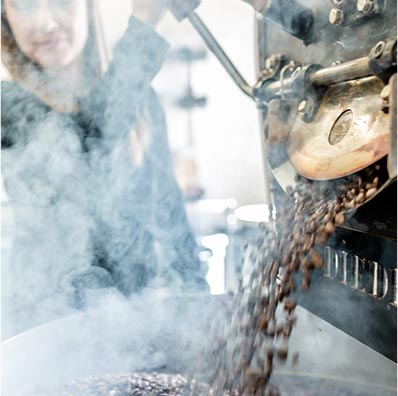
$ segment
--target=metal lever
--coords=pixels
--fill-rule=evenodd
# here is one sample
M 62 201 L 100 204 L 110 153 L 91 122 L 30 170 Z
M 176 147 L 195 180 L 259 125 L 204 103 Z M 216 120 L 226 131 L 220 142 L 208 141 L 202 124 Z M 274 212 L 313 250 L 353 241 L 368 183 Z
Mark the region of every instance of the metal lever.
M 218 42 L 200 18 L 194 11 L 200 4 L 200 0 L 173 0 L 169 6 L 169 8 L 178 21 L 181 21 L 186 18 L 188 19 L 194 28 L 202 38 L 211 52 L 217 57 L 225 69 L 241 90 L 244 93 L 252 99 L 257 100 L 254 94 L 254 88 L 249 85 L 226 54 Z
M 253 89 L 246 81 L 229 58 L 224 51 L 220 45 L 197 14 L 196 13 L 192 13 L 188 15 L 188 19 L 191 23 L 195 29 L 200 35 L 203 39 L 207 45 L 210 51 L 217 57 L 228 73 L 232 78 L 241 90 L 248 96 L 255 99 L 253 93 Z
M 383 73 L 390 72 L 396 68 L 396 54 L 397 42 L 395 38 L 379 42 L 371 51 L 368 56 L 339 65 L 326 68 L 319 65 L 309 65 L 301 69 L 299 73 L 284 81 L 276 80 L 257 81 L 255 86 L 250 86 L 226 54 L 218 42 L 200 18 L 194 11 L 200 4 L 200 0 L 173 0 L 169 6 L 170 10 L 179 21 L 187 18 L 206 44 L 209 49 L 218 59 L 225 69 L 241 90 L 245 94 L 260 104 L 266 104 L 271 100 L 280 96 L 282 91 L 301 97 L 311 90 L 318 90 L 331 84 Z
M 202 0 L 171 0 L 169 7 L 170 10 L 177 20 L 180 22 L 194 12 L 195 9 L 200 5 L 201 1 Z
M 334 84 L 375 75 L 383 76 L 388 78 L 396 69 L 397 62 L 396 55 L 397 41 L 395 37 L 384 41 L 381 41 L 374 46 L 367 57 L 361 58 L 330 67 L 322 67 L 319 65 L 309 65 L 301 69 L 290 78 L 283 81 L 283 93 L 300 99 L 306 95 L 311 88 L 318 89 Z M 279 79 L 272 81 L 267 81 L 255 92 L 255 96 L 262 102 L 268 102 L 273 99 L 281 97 L 282 87 L 282 83 Z

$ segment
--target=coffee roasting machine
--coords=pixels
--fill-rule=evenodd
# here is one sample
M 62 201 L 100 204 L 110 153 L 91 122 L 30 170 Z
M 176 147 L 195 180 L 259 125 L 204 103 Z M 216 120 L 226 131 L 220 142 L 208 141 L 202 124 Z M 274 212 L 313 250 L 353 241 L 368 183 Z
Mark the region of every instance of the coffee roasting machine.
M 339 228 L 323 249 L 325 261 L 324 269 L 316 272 L 310 296 L 300 292 L 297 299 L 302 306 L 392 360 L 397 361 L 397 235 L 396 138 L 397 134 L 396 81 L 396 21 L 397 15 L 396 0 L 342 0 L 298 2 L 294 0 L 245 1 L 256 8 L 260 2 L 263 8 L 258 10 L 257 33 L 258 79 L 254 85 L 249 86 L 194 10 L 200 5 L 200 0 L 174 1 L 172 11 L 178 20 L 187 18 L 219 60 L 241 90 L 257 104 L 260 114 L 266 180 L 268 187 L 267 203 L 277 216 L 278 208 L 274 198 L 298 182 L 297 174 L 315 181 L 340 180 L 370 166 L 376 166 L 382 176 L 376 192 L 369 193 L 360 208 L 346 212 L 347 222 Z
M 256 46 L 258 72 L 256 84 L 248 85 L 196 12 L 201 0 L 171 0 L 170 9 L 178 20 L 188 19 L 243 93 L 253 100 L 259 111 L 267 195 L 265 205 L 271 228 L 281 217 L 280 197 L 294 201 L 294 194 L 304 183 L 331 186 L 337 190 L 355 175 L 365 175 L 377 169 L 377 176 L 366 177 L 364 191 L 345 190 L 345 217 L 325 245 L 315 247 L 324 255 L 324 266 L 313 271 L 310 293 L 297 290 L 297 321 L 289 346 L 289 363 L 274 369 L 271 380 L 282 387 L 283 395 L 396 395 L 397 291 L 396 89 L 396 0 L 243 0 L 258 11 Z M 150 296 L 143 305 L 139 299 L 131 304 L 109 293 L 96 308 L 44 324 L 10 339 L 2 344 L 2 395 L 43 395 L 49 384 L 60 385 L 53 394 L 150 394 L 175 394 L 168 391 L 185 389 L 182 374 L 191 376 L 193 362 L 205 355 L 205 367 L 218 366 L 203 353 L 204 336 L 211 333 L 209 324 L 214 320 L 214 312 L 223 312 L 230 303 L 229 295 L 213 299 L 206 295 Z M 101 52 L 101 64 L 105 69 L 109 56 L 104 46 Z M 269 356 L 270 350 L 259 349 L 261 356 Z

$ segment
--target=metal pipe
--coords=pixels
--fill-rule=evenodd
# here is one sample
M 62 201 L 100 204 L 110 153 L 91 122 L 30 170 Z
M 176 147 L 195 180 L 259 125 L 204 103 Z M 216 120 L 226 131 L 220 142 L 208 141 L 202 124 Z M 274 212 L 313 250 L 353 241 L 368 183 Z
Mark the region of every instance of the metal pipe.
M 253 88 L 249 85 L 236 68 L 217 41 L 197 14 L 193 12 L 189 14 L 187 18 L 205 42 L 212 53 L 217 57 L 228 73 L 242 91 L 244 93 L 249 97 L 253 98 Z
M 283 88 L 283 93 L 287 96 L 288 96 L 294 93 L 293 85 L 293 81 L 295 81 L 291 78 L 288 78 L 282 82 L 281 80 L 278 80 L 270 83 L 265 86 L 265 92 L 261 93 L 260 97 L 264 99 L 267 103 L 270 99 L 277 97 L 282 96 L 282 90 Z
M 266 155 L 262 155 L 263 159 L 262 163 L 263 167 L 264 182 L 265 192 L 264 201 L 269 210 L 269 220 L 272 228 L 274 228 L 273 220 L 275 210 L 274 207 L 274 198 L 272 192 L 272 172 L 269 164 Z M 267 153 L 267 147 L 268 141 L 265 134 L 265 123 L 267 119 L 266 114 L 264 109 L 258 107 L 258 112 L 262 153 Z M 265 46 L 260 41 L 255 41 L 255 53 L 257 58 L 256 61 L 256 75 L 265 67 Z M 255 37 L 265 37 L 265 24 L 259 23 L 255 17 L 254 27 L 255 31 Z
M 364 57 L 351 61 L 343 63 L 342 64 L 324 68 L 315 72 L 310 79 L 311 83 L 317 86 L 327 86 L 336 83 L 367 77 L 372 75 L 369 65 L 369 57 Z
M 370 76 L 373 74 L 370 69 L 368 57 L 364 58 L 361 58 L 338 65 L 324 68 L 316 71 L 310 76 L 310 82 L 314 87 L 327 86 L 333 84 L 365 77 Z M 264 88 L 259 90 L 258 96 L 263 100 L 267 102 L 273 98 L 282 96 L 282 88 L 284 94 L 287 96 L 295 94 L 294 84 L 295 78 L 288 78 L 283 81 L 277 80 L 265 85 Z

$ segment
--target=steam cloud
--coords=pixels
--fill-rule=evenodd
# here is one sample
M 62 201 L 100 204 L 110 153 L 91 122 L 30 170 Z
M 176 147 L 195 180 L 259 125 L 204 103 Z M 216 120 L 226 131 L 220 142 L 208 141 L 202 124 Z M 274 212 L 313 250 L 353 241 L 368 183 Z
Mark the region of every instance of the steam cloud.
M 155 115 L 150 121 L 153 132 L 147 144 L 149 148 L 140 164 L 132 165 L 132 155 L 128 149 L 126 124 L 120 126 L 120 137 L 114 136 L 112 142 L 89 136 L 85 142 L 91 150 L 82 149 L 81 136 L 76 135 L 76 118 L 51 112 L 28 93 L 15 85 L 4 85 L 2 94 L 3 123 L 13 122 L 12 128 L 3 128 L 2 171 L 15 222 L 12 232 L 12 249 L 3 256 L 2 269 L 2 338 L 6 339 L 31 328 L 66 316 L 65 322 L 57 321 L 21 335 L 18 348 L 12 342 L 3 347 L 7 358 L 4 389 L 9 394 L 23 394 L 28 386 L 41 385 L 50 377 L 54 382 L 72 376 L 120 370 L 149 369 L 169 367 L 193 367 L 204 342 L 202 333 L 207 307 L 206 303 L 179 304 L 178 298 L 162 303 L 165 297 L 182 293 L 187 290 L 207 290 L 195 256 L 195 244 L 185 217 L 182 199 L 172 175 L 163 115 L 152 91 L 142 103 L 156 109 Z M 151 58 L 156 66 L 166 47 L 160 39 L 142 40 L 138 31 L 138 39 L 133 43 L 122 41 L 114 53 L 123 52 L 123 61 L 116 72 L 125 77 L 137 71 L 132 67 L 143 52 L 153 54 Z M 127 93 L 123 107 L 117 108 L 118 96 L 113 105 L 113 115 L 98 113 L 99 118 L 87 121 L 92 125 L 104 123 L 115 127 L 114 120 L 123 119 L 131 104 L 131 94 Z M 34 360 L 24 359 L 24 347 L 33 350 Z M 152 66 L 143 65 L 142 69 L 150 76 L 157 72 Z M 101 268 L 101 261 L 104 257 L 112 268 Z M 120 95 L 131 89 L 140 88 L 124 86 Z M 37 356 L 44 364 L 37 367 Z M 137 22 L 137 30 L 143 27 Z M 126 52 L 126 47 L 135 51 Z

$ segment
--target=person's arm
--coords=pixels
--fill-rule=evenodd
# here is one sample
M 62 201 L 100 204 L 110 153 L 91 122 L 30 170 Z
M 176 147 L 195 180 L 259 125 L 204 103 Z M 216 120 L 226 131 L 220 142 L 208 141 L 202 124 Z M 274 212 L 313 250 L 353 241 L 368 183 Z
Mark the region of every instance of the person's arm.
M 113 52 L 113 57 L 108 69 L 98 85 L 93 91 L 87 103 L 88 108 L 83 107 L 83 111 L 89 112 L 100 129 L 104 144 L 109 138 L 111 143 L 116 138 L 126 139 L 140 115 L 143 99 L 148 95 L 152 81 L 163 63 L 168 47 L 167 42 L 155 32 L 151 25 L 156 24 L 163 12 L 164 8 L 158 7 L 153 13 L 145 12 L 143 5 L 140 10 L 136 9 L 130 19 L 127 30 L 122 38 L 116 45 Z M 141 0 L 137 4 L 146 2 L 146 0 Z M 137 15 L 142 19 L 137 19 Z

